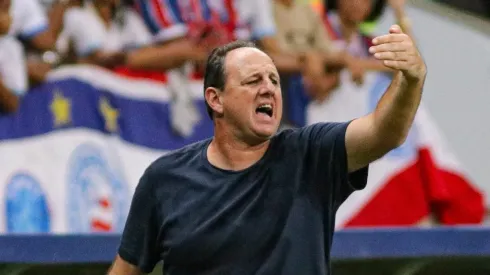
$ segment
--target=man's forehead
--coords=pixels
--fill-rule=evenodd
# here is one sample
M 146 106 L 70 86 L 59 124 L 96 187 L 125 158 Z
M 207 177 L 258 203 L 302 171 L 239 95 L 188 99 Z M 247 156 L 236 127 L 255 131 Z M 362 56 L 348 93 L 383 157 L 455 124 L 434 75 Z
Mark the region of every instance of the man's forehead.
M 233 50 L 229 52 L 226 58 L 226 67 L 237 72 L 241 75 L 255 73 L 253 72 L 266 70 L 268 71 L 277 72 L 276 68 L 273 62 L 269 56 L 260 50 L 255 48 L 248 47 L 246 48 L 241 48 Z

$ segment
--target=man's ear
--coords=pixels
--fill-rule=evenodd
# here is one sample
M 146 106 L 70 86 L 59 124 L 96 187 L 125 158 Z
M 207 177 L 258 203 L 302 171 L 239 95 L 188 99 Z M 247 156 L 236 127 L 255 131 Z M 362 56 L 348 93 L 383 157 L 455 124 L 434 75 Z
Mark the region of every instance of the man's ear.
M 221 95 L 221 91 L 219 89 L 212 87 L 208 87 L 205 91 L 204 96 L 205 94 L 205 99 L 207 103 L 211 108 L 211 109 L 220 116 L 223 112 L 223 103 Z

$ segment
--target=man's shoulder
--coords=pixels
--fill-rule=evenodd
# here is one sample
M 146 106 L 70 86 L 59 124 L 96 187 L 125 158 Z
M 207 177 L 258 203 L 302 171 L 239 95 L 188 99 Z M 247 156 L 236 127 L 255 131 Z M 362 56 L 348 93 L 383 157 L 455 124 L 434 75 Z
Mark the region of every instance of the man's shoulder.
M 169 171 L 173 169 L 189 163 L 191 159 L 201 156 L 203 150 L 209 143 L 211 139 L 208 139 L 190 144 L 178 149 L 169 152 L 163 155 L 157 159 L 148 167 L 147 172 L 152 175 L 157 174 L 161 174 L 162 172 Z
M 284 145 L 289 145 L 293 144 L 299 140 L 303 140 L 314 139 L 318 134 L 335 133 L 340 133 L 344 132 L 350 122 L 350 121 L 346 122 L 321 122 L 301 127 L 289 128 L 284 128 L 276 135 L 274 139 L 280 143 Z

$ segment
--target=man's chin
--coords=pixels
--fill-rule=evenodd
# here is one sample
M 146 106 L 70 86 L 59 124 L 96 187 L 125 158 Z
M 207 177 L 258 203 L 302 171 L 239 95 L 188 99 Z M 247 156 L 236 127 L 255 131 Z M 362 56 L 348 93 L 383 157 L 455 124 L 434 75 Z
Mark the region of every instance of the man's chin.
M 259 127 L 254 131 L 255 135 L 259 138 L 268 139 L 275 135 L 277 133 L 278 127 L 268 126 L 266 127 Z

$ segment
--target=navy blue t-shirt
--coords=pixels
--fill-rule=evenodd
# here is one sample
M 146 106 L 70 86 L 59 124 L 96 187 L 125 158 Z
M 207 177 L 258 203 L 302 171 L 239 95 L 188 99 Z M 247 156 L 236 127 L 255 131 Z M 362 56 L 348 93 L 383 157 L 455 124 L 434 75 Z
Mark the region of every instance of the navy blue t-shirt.
M 270 145 L 263 157 L 249 168 L 239 171 L 222 170 L 209 163 L 206 152 L 211 139 L 187 146 L 162 157 L 153 163 L 145 172 L 136 188 L 118 254 L 126 261 L 139 267 L 145 272 L 151 272 L 158 261 L 163 260 L 165 275 L 202 274 L 228 274 L 321 275 L 330 274 L 330 254 L 336 211 L 342 202 L 355 190 L 364 188 L 367 180 L 367 167 L 350 174 L 348 173 L 345 143 L 345 134 L 348 123 L 321 123 L 298 129 L 282 131 L 271 139 Z

